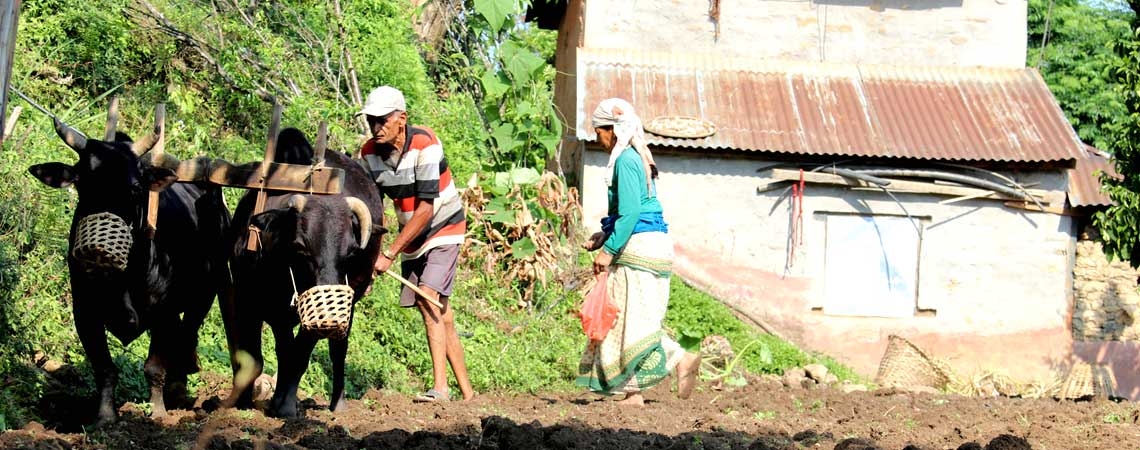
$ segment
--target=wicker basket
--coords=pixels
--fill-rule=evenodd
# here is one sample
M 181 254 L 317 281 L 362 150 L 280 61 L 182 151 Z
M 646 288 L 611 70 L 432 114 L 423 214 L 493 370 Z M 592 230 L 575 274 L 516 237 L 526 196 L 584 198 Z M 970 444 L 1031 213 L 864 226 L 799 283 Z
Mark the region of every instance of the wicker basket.
M 1110 367 L 1105 365 L 1094 365 L 1084 362 L 1077 362 L 1069 370 L 1057 392 L 1056 398 L 1068 400 L 1086 400 L 1097 397 L 1116 398 L 1116 382 L 1114 374 Z
M 1083 362 L 1077 362 L 1069 370 L 1060 388 L 1058 396 L 1062 399 L 1072 399 L 1072 400 L 1095 396 L 1096 392 L 1094 382 L 1092 367 L 1090 364 Z
M 643 128 L 651 133 L 664 137 L 694 139 L 707 137 L 716 133 L 717 127 L 711 122 L 699 118 L 684 116 L 664 116 L 662 117 L 657 117 L 643 124 Z
M 895 335 L 890 335 L 888 345 L 880 364 L 876 379 L 876 383 L 884 387 L 895 387 L 905 389 L 920 387 L 927 387 L 939 389 L 945 388 L 950 379 L 945 370 L 935 365 L 923 351 L 902 337 Z
M 295 305 L 299 315 L 302 329 L 315 333 L 324 338 L 340 338 L 346 335 L 350 322 L 354 292 L 350 286 L 344 285 L 322 285 L 310 288 L 299 296 Z
M 81 219 L 77 226 L 72 252 L 73 256 L 82 263 L 89 271 L 97 269 L 125 271 L 132 242 L 132 238 L 129 226 L 119 217 L 109 212 L 104 212 L 87 216 Z

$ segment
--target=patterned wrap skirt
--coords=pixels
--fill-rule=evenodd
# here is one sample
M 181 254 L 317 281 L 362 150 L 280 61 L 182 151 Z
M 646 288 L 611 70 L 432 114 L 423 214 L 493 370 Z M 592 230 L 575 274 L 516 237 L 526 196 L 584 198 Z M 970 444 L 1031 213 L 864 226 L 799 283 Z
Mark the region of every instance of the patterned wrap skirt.
M 602 341 L 589 341 L 579 365 L 576 383 L 597 393 L 605 395 L 640 392 L 661 382 L 674 369 L 685 353 L 678 343 L 664 333 L 662 327 L 669 301 L 671 271 L 673 258 L 673 241 L 665 232 L 646 232 L 633 234 L 622 252 L 611 265 L 606 288 L 610 302 L 620 310 L 613 328 Z

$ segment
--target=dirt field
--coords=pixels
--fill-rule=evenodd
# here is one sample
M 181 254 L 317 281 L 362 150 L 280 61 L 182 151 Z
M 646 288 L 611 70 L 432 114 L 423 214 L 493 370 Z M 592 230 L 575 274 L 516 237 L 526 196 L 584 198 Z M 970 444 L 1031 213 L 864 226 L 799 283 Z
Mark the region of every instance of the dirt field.
M 896 449 L 1140 449 L 1140 407 L 1134 403 L 1056 401 L 1047 399 L 973 398 L 887 390 L 845 393 L 831 388 L 788 388 L 776 381 L 752 379 L 746 387 L 716 391 L 703 384 L 691 400 L 679 401 L 662 385 L 647 394 L 647 406 L 633 411 L 591 394 L 484 395 L 469 403 L 415 404 L 409 396 L 379 391 L 369 392 L 363 399 L 349 401 L 349 411 L 333 416 L 321 400 L 305 400 L 305 418 L 286 421 L 264 417 L 260 412 L 216 409 L 218 397 L 200 398 L 195 410 L 176 410 L 166 420 L 152 421 L 134 404 L 123 405 L 121 420 L 102 429 L 67 433 L 68 423 L 29 424 L 25 429 L 0 433 L 0 448 L 165 449 L 385 449 L 389 448 L 462 449 L 616 448 L 625 449 L 790 449 L 811 448 L 845 450 Z M 52 404 L 62 421 L 86 404 L 75 402 Z

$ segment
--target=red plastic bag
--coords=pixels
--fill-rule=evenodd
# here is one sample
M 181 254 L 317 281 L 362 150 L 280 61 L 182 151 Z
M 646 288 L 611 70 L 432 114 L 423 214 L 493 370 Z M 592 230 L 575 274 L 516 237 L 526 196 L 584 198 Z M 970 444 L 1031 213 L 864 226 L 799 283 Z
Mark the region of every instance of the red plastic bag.
M 590 340 L 599 341 L 603 340 L 616 321 L 619 309 L 610 303 L 606 291 L 607 272 L 603 272 L 596 275 L 596 283 L 587 295 L 579 313 L 583 329 Z

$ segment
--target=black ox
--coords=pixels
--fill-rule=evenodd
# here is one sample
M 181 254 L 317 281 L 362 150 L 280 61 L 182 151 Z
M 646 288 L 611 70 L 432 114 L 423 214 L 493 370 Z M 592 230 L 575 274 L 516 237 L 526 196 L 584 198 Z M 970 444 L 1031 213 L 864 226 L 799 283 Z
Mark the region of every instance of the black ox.
M 119 375 L 108 348 L 106 330 L 126 345 L 148 330 L 151 340 L 144 371 L 149 382 L 153 416 L 166 415 L 166 400 L 184 399 L 187 375 L 199 371 L 197 356 L 198 332 L 217 292 L 226 284 L 224 240 L 230 217 L 223 204 L 220 187 L 207 188 L 176 182 L 175 172 L 141 162 L 139 157 L 157 142 L 154 134 L 136 143 L 120 132 L 111 143 L 88 138 L 57 120 L 54 125 L 57 133 L 80 157 L 74 165 L 56 162 L 32 165 L 28 171 L 49 187 L 61 188 L 74 184 L 78 195 L 69 238 L 68 262 L 76 331 L 94 372 L 98 398 L 97 422 L 104 423 L 114 419 L 113 394 Z M 147 226 L 148 193 L 160 191 L 156 229 Z
M 318 286 L 350 285 L 353 305 L 363 296 L 372 280 L 374 261 L 380 250 L 380 237 L 384 234 L 382 200 L 374 183 L 362 167 L 341 152 L 329 151 L 324 166 L 344 169 L 344 187 L 339 195 L 314 195 L 280 192 L 268 193 L 264 212 L 252 216 L 257 193 L 252 190 L 242 198 L 235 211 L 231 268 L 236 295 L 223 310 L 227 312 L 227 330 L 235 352 L 244 352 L 252 356 L 252 362 L 243 363 L 241 358 L 232 357 L 236 403 L 240 408 L 252 405 L 250 381 L 262 372 L 261 323 L 270 325 L 275 341 L 278 364 L 277 384 L 266 413 L 281 417 L 298 416 L 297 390 L 316 343 L 325 336 L 301 327 L 295 336 L 293 331 L 299 322 L 298 312 L 292 304 L 294 297 Z M 337 412 L 344 407 L 345 362 L 350 328 L 342 335 L 329 337 L 333 389 L 329 409 Z M 313 149 L 301 131 L 289 128 L 279 133 L 275 162 L 309 165 L 313 163 Z M 251 236 L 256 240 L 253 251 L 246 247 Z

